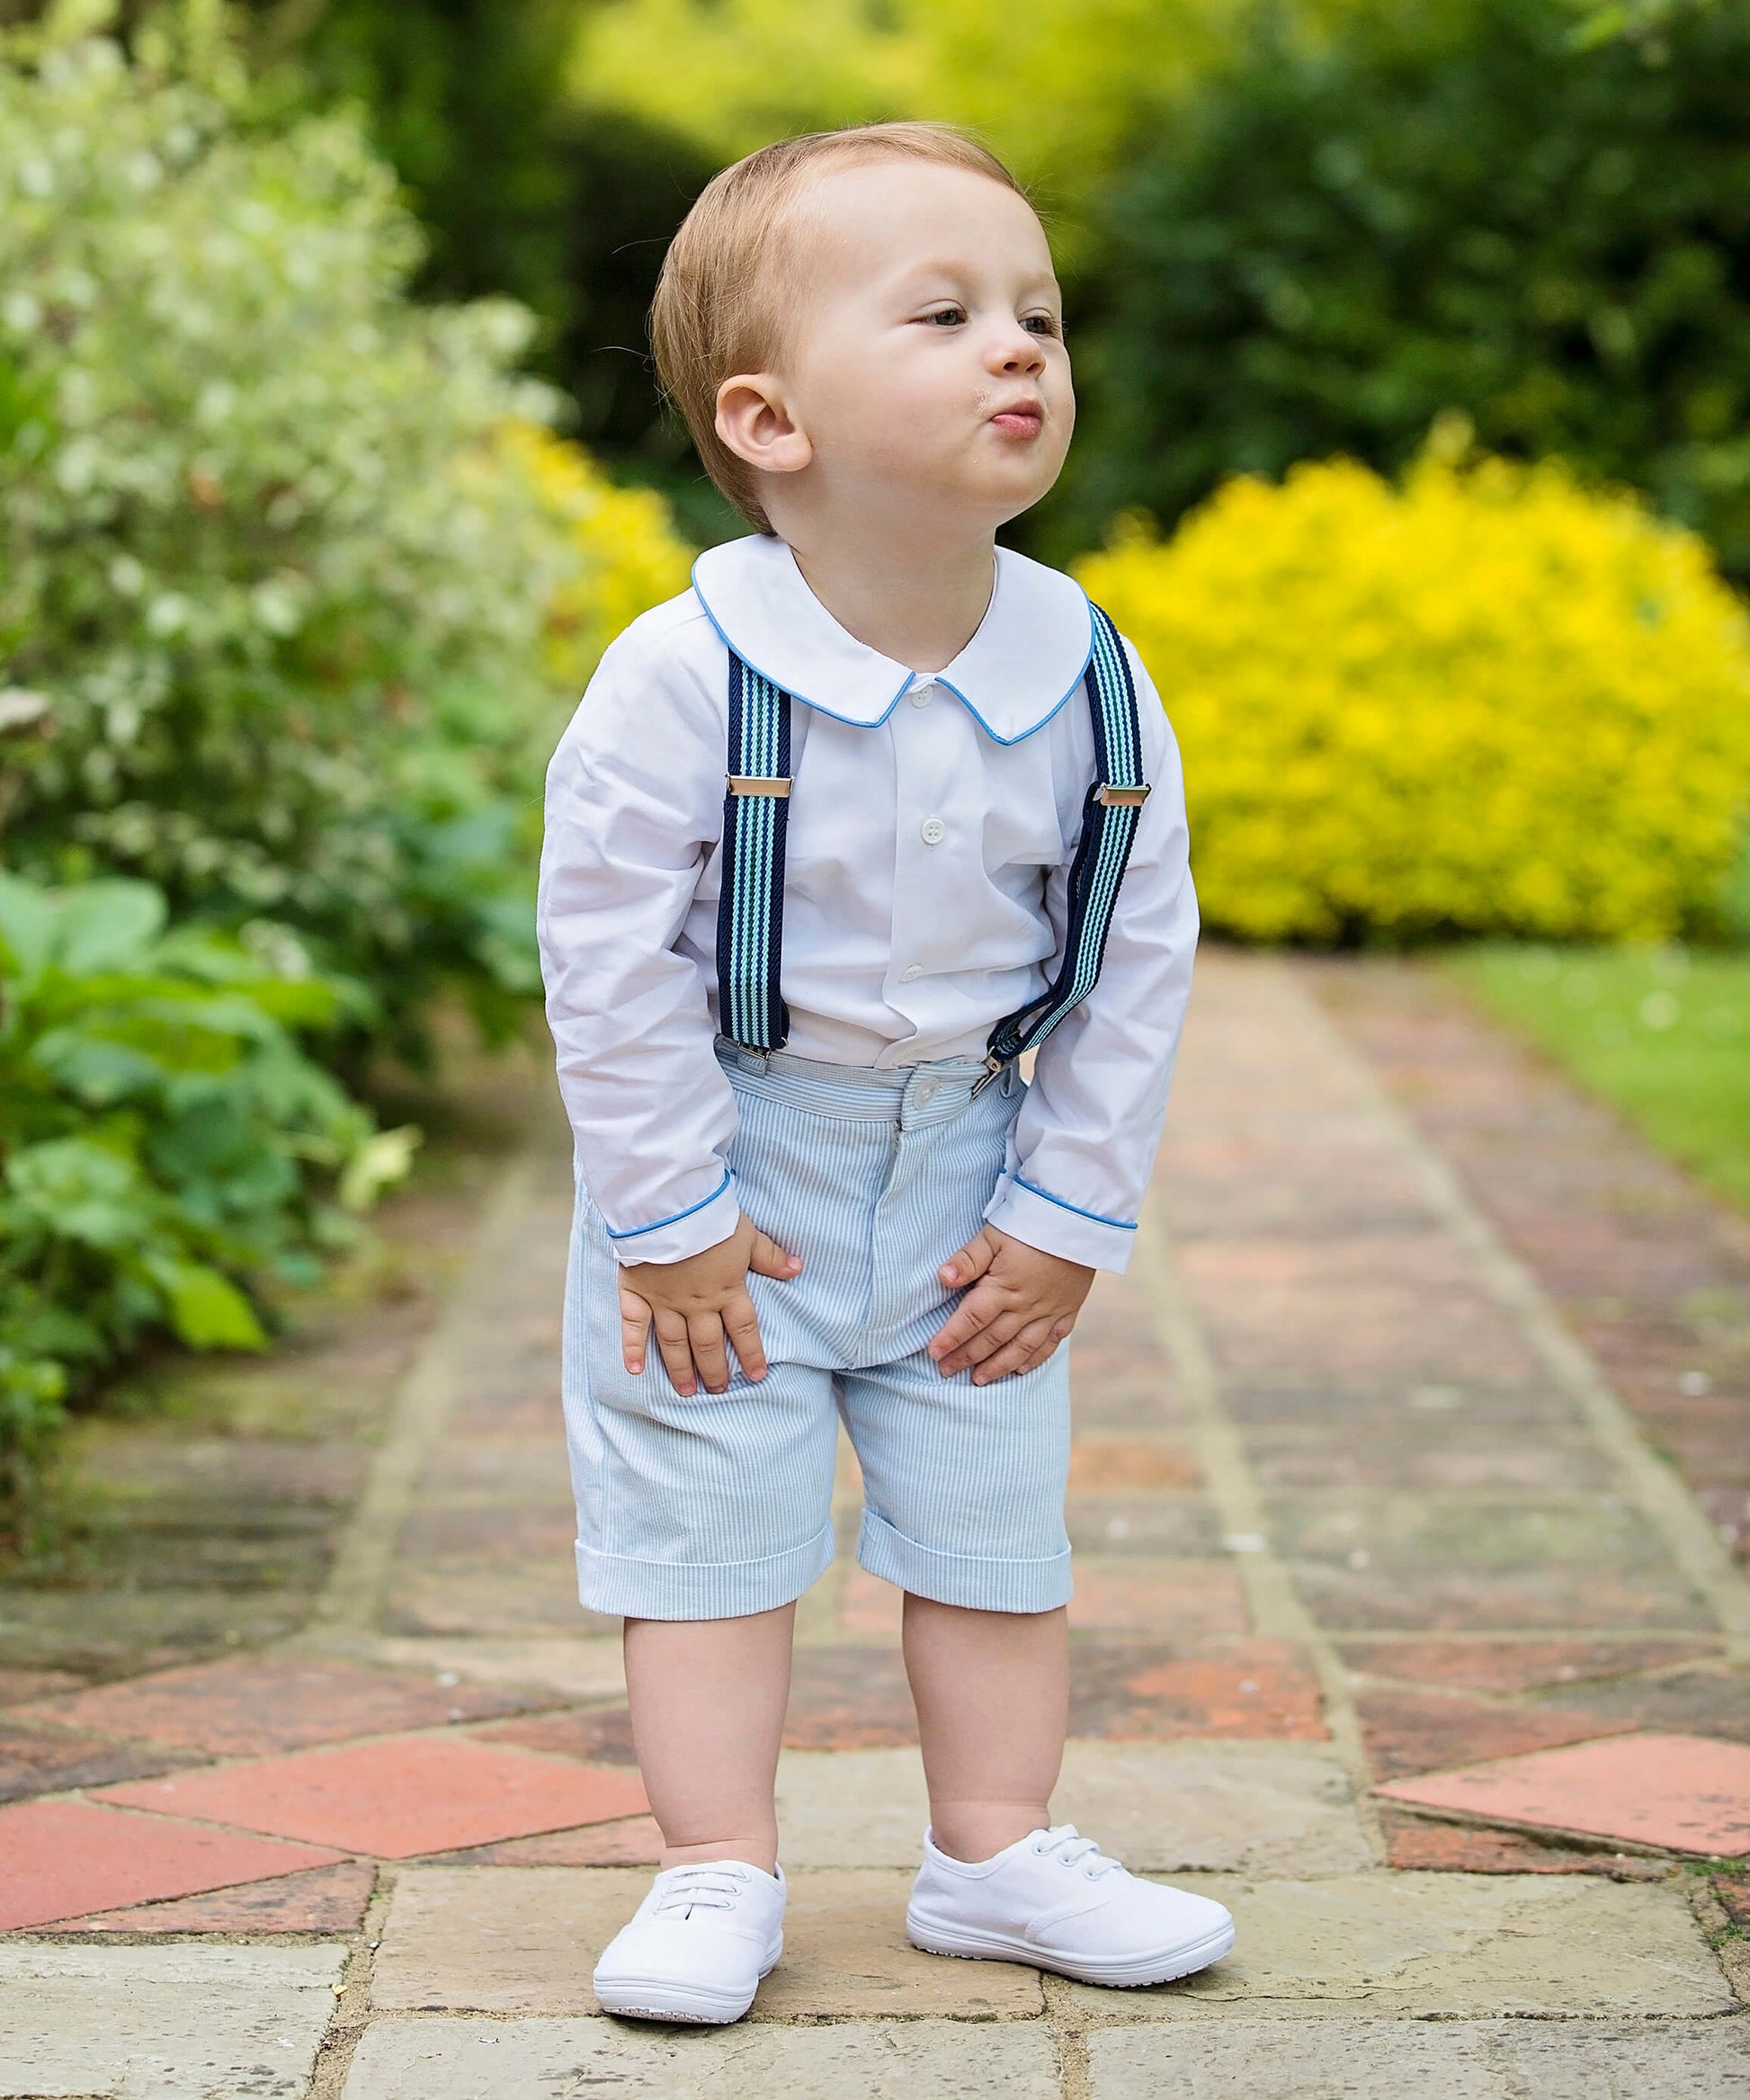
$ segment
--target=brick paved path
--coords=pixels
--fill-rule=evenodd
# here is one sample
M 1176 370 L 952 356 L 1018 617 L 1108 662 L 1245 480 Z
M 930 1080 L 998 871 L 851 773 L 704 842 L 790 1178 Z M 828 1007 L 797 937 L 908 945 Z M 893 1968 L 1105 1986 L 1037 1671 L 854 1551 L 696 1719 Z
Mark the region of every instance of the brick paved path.
M 1078 1339 L 1071 1529 L 1078 1554 L 1072 1741 L 1057 1807 L 1133 1864 L 1220 1894 L 1240 1918 L 1237 1954 L 1186 1985 L 1115 1994 L 909 1951 L 898 1927 L 923 1811 L 892 1592 L 843 1559 L 805 1602 L 782 1791 L 791 1948 L 746 2025 L 725 2034 L 623 2027 L 593 2014 L 589 1964 L 642 1885 L 655 1841 L 631 1765 L 613 1628 L 577 1617 L 554 1371 L 569 1184 L 562 1136 L 550 1129 L 503 1180 L 394 1402 L 346 1531 L 299 1629 L 269 1648 L 17 1703 L 4 1714 L 21 1802 L 2 1812 L 0 2092 L 11 2096 L 322 2096 L 339 2100 L 552 2100 L 604 2085 L 652 2095 L 1139 2097 L 1750 2095 L 1750 1880 L 1671 1852 L 1631 1818 L 1671 1807 L 1683 1756 L 1709 1759 L 1710 1846 L 1750 1854 L 1750 1622 L 1739 1545 L 1747 1453 L 1730 1431 L 1750 1407 L 1750 1235 L 1418 973 L 1210 957 L 1203 962 L 1174 1116 L 1132 1278 L 1098 1285 Z M 1536 1751 L 1560 1808 L 1437 1818 L 1371 1789 Z

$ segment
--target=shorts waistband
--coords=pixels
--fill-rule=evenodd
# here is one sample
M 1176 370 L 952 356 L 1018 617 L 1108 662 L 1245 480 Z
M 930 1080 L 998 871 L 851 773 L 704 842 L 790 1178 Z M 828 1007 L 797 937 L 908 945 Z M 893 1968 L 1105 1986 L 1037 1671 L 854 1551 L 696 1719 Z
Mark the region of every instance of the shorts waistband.
M 964 1108 L 987 1069 L 982 1059 L 951 1059 L 887 1068 L 839 1065 L 801 1058 L 783 1051 L 763 1052 L 746 1050 L 719 1035 L 714 1044 L 719 1063 L 736 1086 L 821 1113 L 850 1119 L 897 1121 L 906 1125 L 948 1119 Z M 1010 1098 L 1021 1084 L 1012 1067 L 993 1084 L 991 1092 Z

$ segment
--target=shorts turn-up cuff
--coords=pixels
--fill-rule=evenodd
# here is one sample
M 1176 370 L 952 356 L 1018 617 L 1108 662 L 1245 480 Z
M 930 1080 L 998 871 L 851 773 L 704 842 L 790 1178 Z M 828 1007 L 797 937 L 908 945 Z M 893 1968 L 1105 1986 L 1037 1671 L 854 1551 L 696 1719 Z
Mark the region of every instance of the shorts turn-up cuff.
M 835 1540 L 830 1521 L 815 1537 L 800 1547 L 755 1560 L 724 1563 L 685 1563 L 652 1560 L 600 1552 L 578 1541 L 576 1550 L 580 1598 L 585 1607 L 602 1614 L 667 1621 L 701 1621 L 752 1615 L 791 1603 L 817 1580 L 835 1558 Z
M 960 1608 L 1024 1613 L 1044 1613 L 1067 1604 L 1073 1592 L 1070 1549 L 1043 1559 L 1018 1559 L 954 1554 L 926 1547 L 905 1536 L 881 1517 L 867 1509 L 863 1510 L 857 1550 L 858 1561 L 866 1571 L 915 1595 Z

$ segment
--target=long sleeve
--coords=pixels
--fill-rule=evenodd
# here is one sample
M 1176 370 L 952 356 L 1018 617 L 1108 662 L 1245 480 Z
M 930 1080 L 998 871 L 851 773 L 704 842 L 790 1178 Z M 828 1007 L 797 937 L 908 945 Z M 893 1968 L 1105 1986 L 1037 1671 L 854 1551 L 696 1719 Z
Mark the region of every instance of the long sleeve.
M 1017 1121 L 1009 1166 L 987 1212 L 987 1221 L 1021 1240 L 1067 1259 L 1121 1273 L 1129 1263 L 1141 1202 L 1154 1164 L 1188 997 L 1198 926 L 1181 771 L 1175 742 L 1149 676 L 1127 641 L 1140 715 L 1144 758 L 1153 791 L 1145 805 L 1112 925 L 1099 983 L 1040 1048 L 1031 1087 Z M 1067 916 L 1067 871 L 1058 870 L 1048 888 L 1048 907 L 1061 946 Z
M 560 1090 L 571 1122 L 583 1180 L 624 1263 L 679 1260 L 722 1241 L 735 1229 L 739 1212 L 726 1157 L 738 1122 L 732 1091 L 715 1058 L 707 984 L 698 964 L 676 944 L 720 827 L 724 763 L 722 719 L 701 684 L 661 659 L 648 615 L 609 649 L 549 768 L 537 923 Z

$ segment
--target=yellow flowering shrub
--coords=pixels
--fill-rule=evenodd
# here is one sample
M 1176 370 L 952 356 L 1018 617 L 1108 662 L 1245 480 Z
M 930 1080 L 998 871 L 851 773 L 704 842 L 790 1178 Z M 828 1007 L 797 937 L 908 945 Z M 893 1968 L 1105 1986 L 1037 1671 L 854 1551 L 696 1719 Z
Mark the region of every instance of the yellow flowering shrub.
M 1350 460 L 1300 466 L 1281 485 L 1231 480 L 1165 544 L 1135 519 L 1076 573 L 1136 644 L 1156 683 L 1184 752 L 1198 889 L 1210 928 L 1263 941 L 1491 931 L 1544 937 L 1647 941 L 1706 924 L 1716 913 L 1750 794 L 1750 626 L 1696 535 L 1650 515 L 1629 496 L 1583 489 L 1559 464 L 1457 463 L 1427 454 L 1398 488 Z
M 505 426 L 502 441 L 531 482 L 542 508 L 558 523 L 576 562 L 548 594 L 546 626 L 547 666 L 558 688 L 571 697 L 581 692 L 607 643 L 641 612 L 687 588 L 692 552 L 675 533 L 665 499 L 652 489 L 620 487 L 608 480 L 585 451 L 535 424 L 517 420 Z

